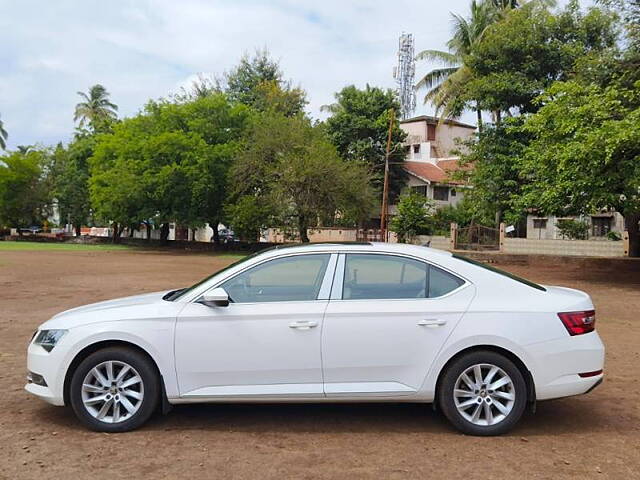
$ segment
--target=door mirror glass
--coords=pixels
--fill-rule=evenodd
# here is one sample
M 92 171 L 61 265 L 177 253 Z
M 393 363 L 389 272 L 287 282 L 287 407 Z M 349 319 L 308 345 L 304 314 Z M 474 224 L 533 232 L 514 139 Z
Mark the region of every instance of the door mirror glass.
M 210 306 L 216 306 L 225 307 L 229 305 L 229 297 L 227 293 L 224 288 L 219 287 L 205 293 L 202 297 L 201 303 Z

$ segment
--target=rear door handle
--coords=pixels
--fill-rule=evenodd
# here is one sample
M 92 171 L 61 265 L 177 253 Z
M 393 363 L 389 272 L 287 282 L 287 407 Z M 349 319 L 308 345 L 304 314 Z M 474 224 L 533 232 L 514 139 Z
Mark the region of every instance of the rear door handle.
M 292 328 L 303 330 L 308 330 L 308 329 L 316 327 L 318 325 L 317 322 L 309 321 L 295 321 L 290 323 L 289 322 L 289 327 Z
M 441 326 L 443 326 L 447 323 L 446 320 L 436 319 L 423 319 L 425 320 L 420 320 L 418 323 L 419 326 L 423 326 L 433 328 Z

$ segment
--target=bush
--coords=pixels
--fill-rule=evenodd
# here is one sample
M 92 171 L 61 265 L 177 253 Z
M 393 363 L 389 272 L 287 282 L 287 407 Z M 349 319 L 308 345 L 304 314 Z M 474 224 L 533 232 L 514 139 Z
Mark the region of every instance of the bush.
M 415 236 L 423 234 L 427 235 L 432 234 L 433 228 L 431 218 L 433 210 L 433 205 L 432 201 L 417 193 L 413 192 L 401 196 L 398 205 L 398 214 L 393 217 L 389 228 L 398 235 L 398 242 L 403 243 L 410 242 Z
M 606 234 L 606 238 L 613 241 L 618 241 L 622 240 L 622 236 L 618 232 L 614 231 L 610 231 Z
M 562 219 L 557 221 L 556 225 L 560 231 L 561 236 L 566 239 L 579 240 L 586 240 L 588 237 L 589 228 L 589 224 L 585 222 L 572 219 Z

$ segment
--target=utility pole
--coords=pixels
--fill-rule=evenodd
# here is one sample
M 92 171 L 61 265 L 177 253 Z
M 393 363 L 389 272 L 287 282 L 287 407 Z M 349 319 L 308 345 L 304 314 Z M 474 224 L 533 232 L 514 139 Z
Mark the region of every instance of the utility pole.
M 383 190 L 381 212 L 380 223 L 381 239 L 384 243 L 388 241 L 388 207 L 389 185 L 389 160 L 391 148 L 392 131 L 395 118 L 395 113 L 393 107 L 389 111 L 389 126 L 385 158 L 384 180 L 383 185 Z

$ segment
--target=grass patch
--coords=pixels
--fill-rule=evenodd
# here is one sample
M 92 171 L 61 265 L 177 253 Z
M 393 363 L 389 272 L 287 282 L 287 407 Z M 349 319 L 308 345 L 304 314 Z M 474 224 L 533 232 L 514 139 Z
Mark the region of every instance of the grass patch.
M 129 250 L 134 247 L 123 245 L 95 244 L 96 245 L 88 244 L 58 243 L 37 242 L 19 241 L 0 241 L 0 251 L 99 251 L 122 250 Z

